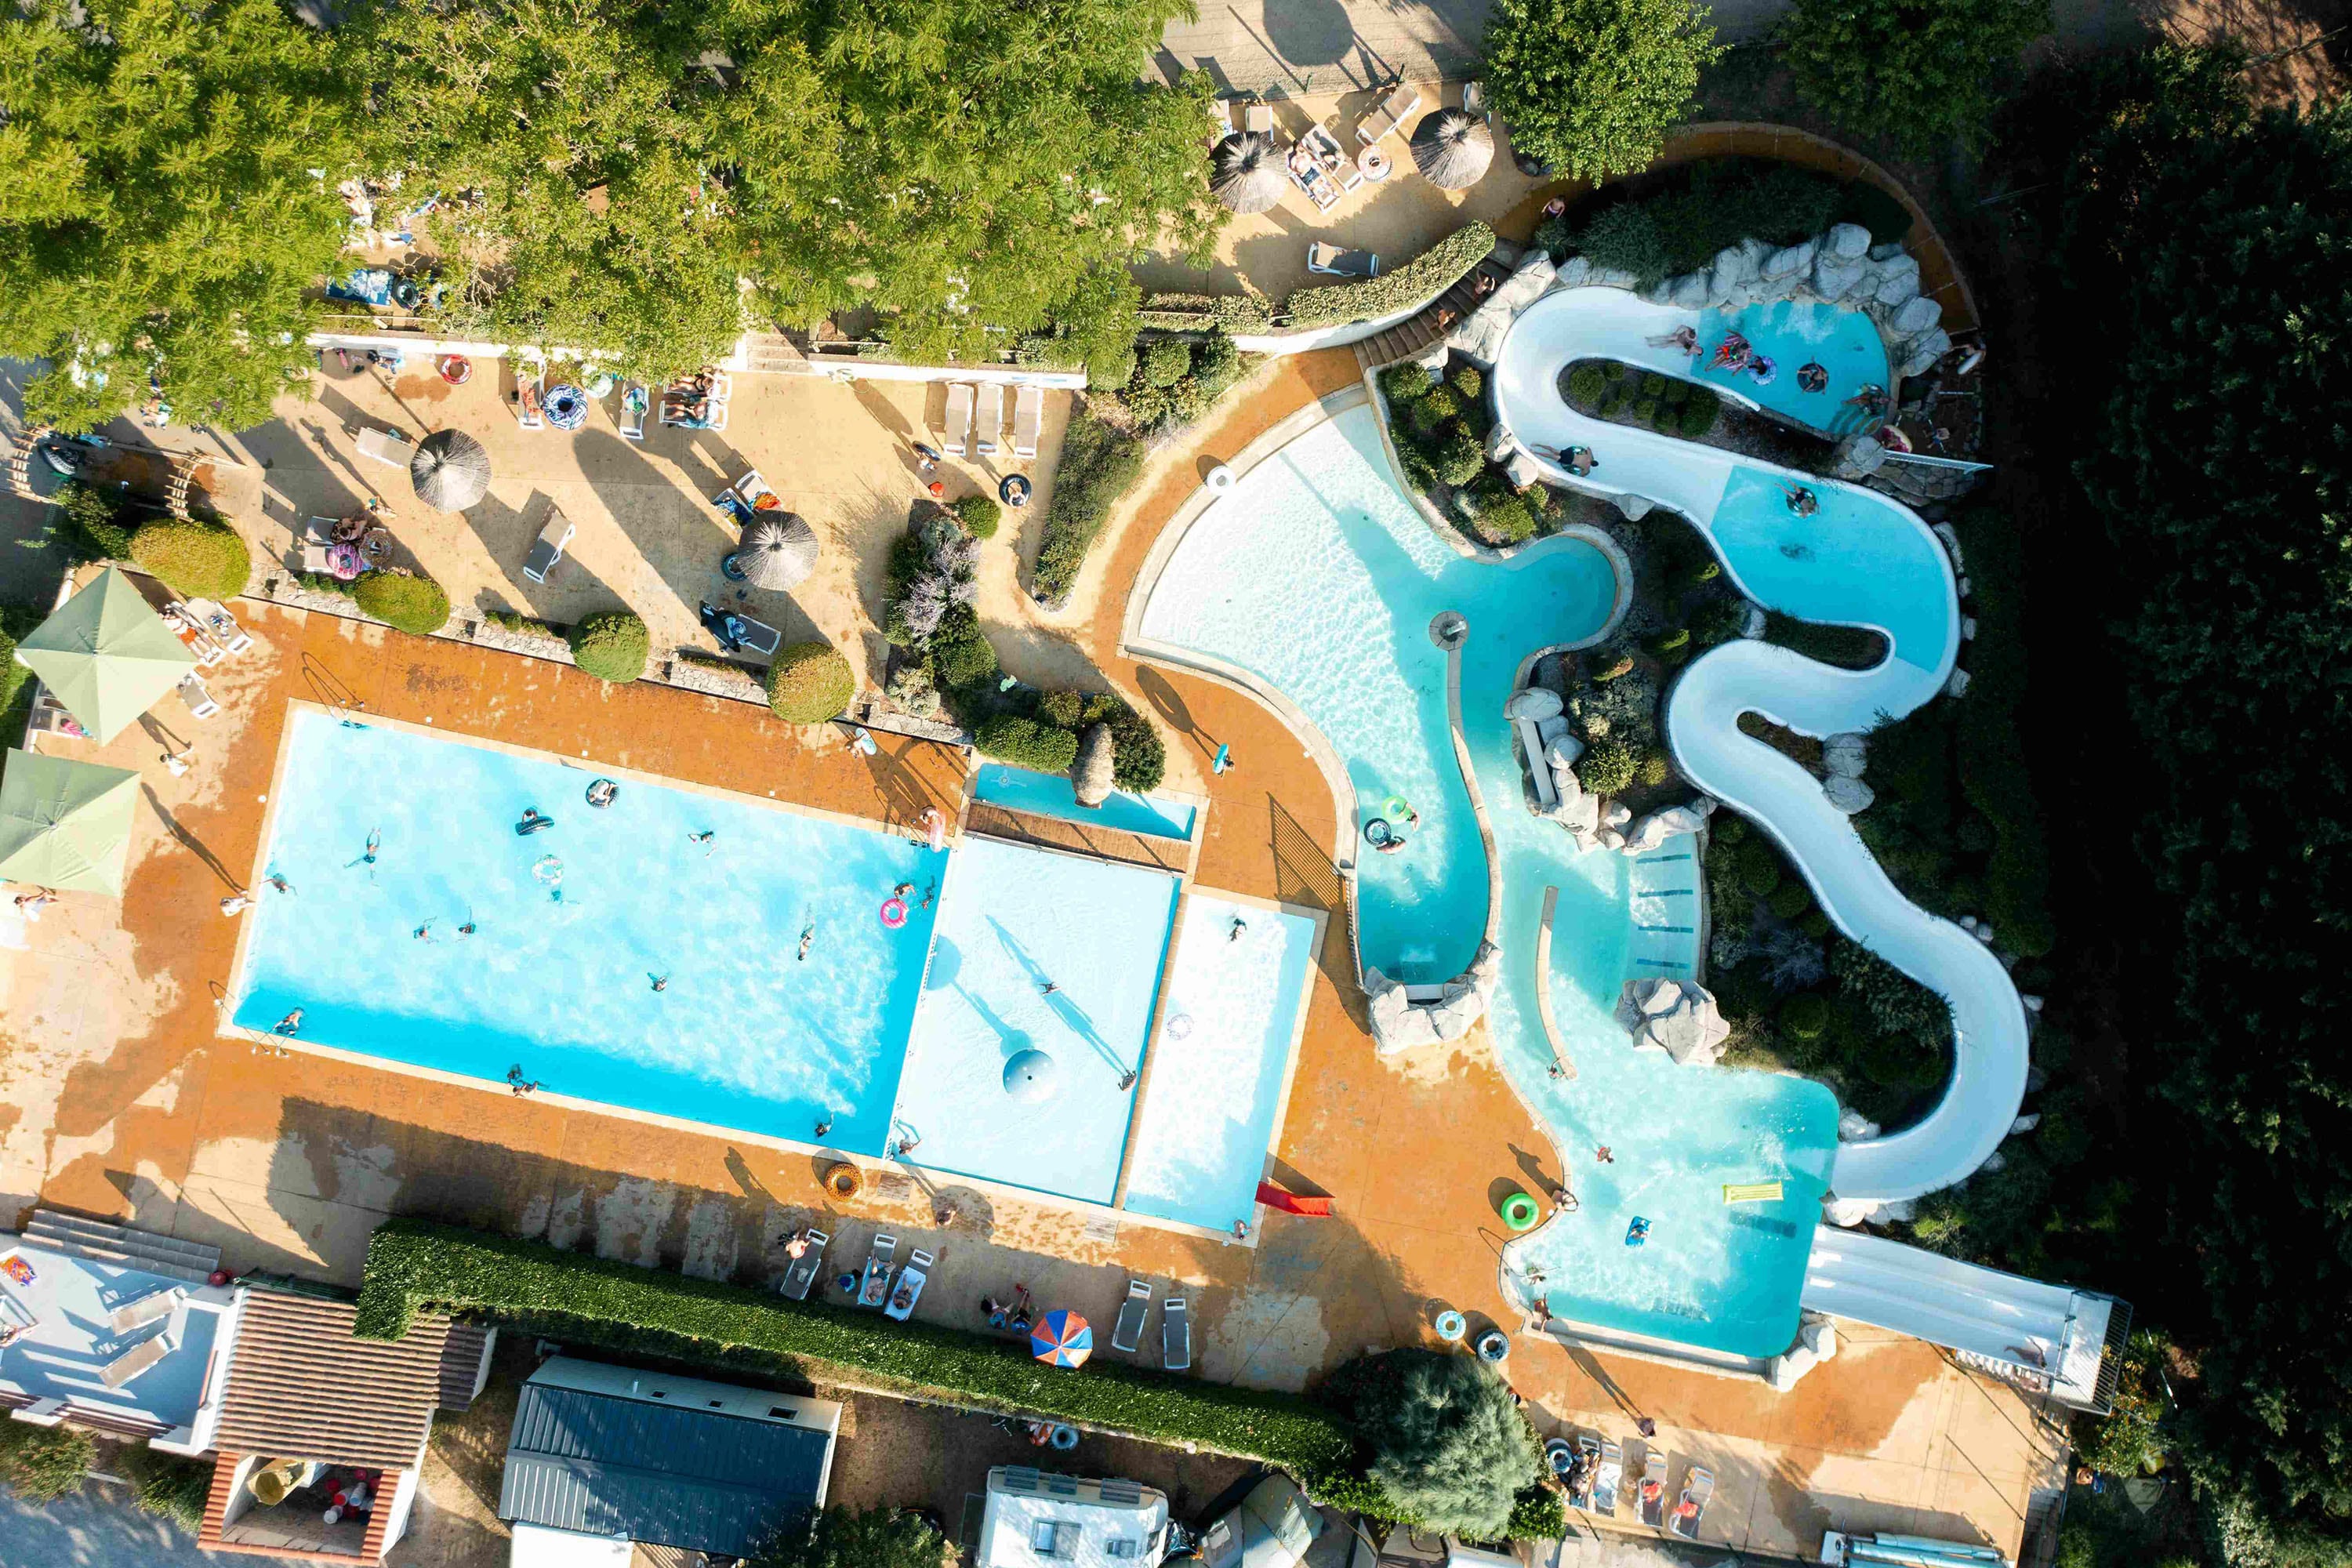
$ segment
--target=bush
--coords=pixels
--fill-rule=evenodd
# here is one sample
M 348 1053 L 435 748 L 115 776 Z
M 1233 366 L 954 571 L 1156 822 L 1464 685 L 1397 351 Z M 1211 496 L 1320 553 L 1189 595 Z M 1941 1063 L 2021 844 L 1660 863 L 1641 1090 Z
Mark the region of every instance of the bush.
M 1888 651 L 1885 637 L 1872 628 L 1807 622 L 1768 609 L 1765 639 L 1826 664 L 1851 669 L 1870 668 L 1884 661 Z
M 977 541 L 993 538 L 998 530 L 1003 510 L 996 500 L 984 494 L 976 493 L 959 498 L 950 506 L 966 532 Z
M 754 1556 L 751 1568 L 942 1568 L 949 1559 L 949 1541 L 915 1510 L 879 1506 L 857 1513 L 835 1505 L 821 1511 L 804 1530 L 790 1530 Z
M 1417 363 L 1409 363 L 1391 366 L 1379 374 L 1381 389 L 1392 405 L 1402 405 L 1417 402 L 1428 396 L 1437 384 L 1423 367 Z
M 135 563 L 183 596 L 225 600 L 243 593 L 251 572 L 251 553 L 243 538 L 234 530 L 224 525 L 178 521 L 160 521 L 139 527 L 130 541 L 130 556 Z
M 1654 401 L 1664 396 L 1668 385 L 1667 378 L 1653 371 L 1640 374 L 1638 380 L 1639 395 L 1644 402 Z
M 633 612 L 618 611 L 591 615 L 572 628 L 569 640 L 576 665 L 581 670 L 608 683 L 622 684 L 633 682 L 642 675 L 649 650 L 649 633 L 644 621 Z
M 1619 794 L 1634 784 L 1640 763 L 1639 755 L 1621 739 L 1601 739 L 1591 745 L 1574 765 L 1574 772 L 1586 793 L 1607 797 Z
M 1113 507 L 1139 473 L 1146 455 L 1142 442 L 1083 410 L 1070 421 L 1064 441 L 1033 577 L 1033 592 L 1039 600 L 1054 605 L 1066 598 L 1076 584 L 1088 552 Z
M 1657 158 L 1667 129 L 1687 117 L 1702 71 L 1724 53 L 1704 13 L 1681 0 L 1496 0 L 1486 32 L 1484 78 L 1517 150 L 1575 178 L 1593 182 L 1642 169 Z
M 934 718 L 940 712 L 942 704 L 931 669 L 928 664 L 918 661 L 901 663 L 892 670 L 886 683 L 885 693 L 888 700 L 901 710 L 919 718 Z
M 1440 422 L 1452 419 L 1460 414 L 1462 405 L 1457 395 L 1448 385 L 1439 384 L 1429 389 L 1419 402 L 1416 412 L 1423 416 Z
M 0 1481 L 5 1481 L 24 1502 L 44 1505 L 79 1490 L 96 1458 L 95 1443 L 89 1433 L 77 1426 L 45 1427 L 12 1420 L 0 1420 Z
M 1265 331 L 1272 325 L 1275 314 L 1271 302 L 1244 281 L 1239 293 L 1213 295 L 1175 292 L 1152 293 L 1143 298 L 1139 324 L 1166 331 L 1213 331 L 1223 333 Z
M 835 718 L 845 709 L 856 693 L 856 676 L 847 659 L 827 642 L 814 640 L 785 645 L 769 666 L 765 687 L 771 708 L 781 720 L 793 724 L 814 724 Z
M 1476 479 L 1486 467 L 1484 449 L 1477 439 L 1467 428 L 1457 423 L 1449 428 L 1440 439 L 1433 454 L 1435 469 L 1439 478 L 1448 485 L 1463 486 Z
M 1192 359 L 1193 378 L 1211 400 L 1221 395 L 1243 374 L 1244 363 L 1241 352 L 1229 335 L 1222 331 L 1213 331 L 1193 346 Z
M 1811 893 L 1801 879 L 1790 878 L 1783 881 L 1768 898 L 1768 907 L 1777 918 L 1794 922 L 1813 906 Z
M 1533 537 L 1537 522 L 1526 501 L 1516 496 L 1509 496 L 1486 506 L 1477 516 L 1477 527 L 1490 544 L 1505 546 L 1522 542 Z
M 1671 763 L 1664 752 L 1657 750 L 1646 750 L 1642 753 L 1636 772 L 1636 782 L 1644 786 L 1654 787 L 1664 785 L 1672 775 Z
M 1779 28 L 1780 48 L 1801 96 L 1839 124 L 1866 136 L 1887 138 L 1911 157 L 1927 157 L 1948 142 L 1979 142 L 2000 94 L 2016 73 L 2021 52 L 2053 26 L 2050 0 L 1945 0 L 1924 9 L 1851 5 L 1850 0 L 1798 0 Z
M 1444 292 L 1478 265 L 1494 249 L 1495 235 L 1485 224 L 1474 222 L 1460 229 L 1418 257 L 1378 279 L 1338 286 L 1302 289 L 1290 296 L 1286 303 L 1294 330 L 1340 325 L 1377 319 L 1427 303 Z
M 1146 345 L 1140 352 L 1139 373 L 1147 384 L 1163 388 L 1170 387 L 1192 373 L 1192 354 L 1190 344 L 1180 339 L 1163 339 Z
M 1651 416 L 1651 427 L 1660 434 L 1673 436 L 1679 430 L 1681 410 L 1668 402 L 1656 405 Z
M 1780 1005 L 1778 1021 L 1783 1029 L 1798 1039 L 1810 1040 L 1821 1037 L 1830 1023 L 1831 1007 L 1828 999 L 1817 992 L 1804 992 L 1790 997 Z
M 1643 204 L 1628 201 L 1618 203 L 1595 215 L 1576 237 L 1576 249 L 1597 268 L 1633 275 L 1642 288 L 1656 284 L 1668 276 L 1669 265 L 1664 241 L 1654 218 Z
M 1656 428 L 1660 416 L 1660 405 L 1654 400 L 1644 398 L 1635 403 L 1630 412 L 1633 423 Z
M 1076 733 L 1015 714 L 999 713 L 982 721 L 975 731 L 975 745 L 983 755 L 1051 775 L 1067 773 L 1076 760 L 1078 740 Z
M 1076 731 L 1084 721 L 1087 700 L 1079 692 L 1066 690 L 1042 692 L 1038 701 L 1038 716 L 1052 726 Z
M 57 491 L 55 511 L 43 529 L 47 535 L 64 540 L 68 556 L 75 563 L 130 560 L 133 529 L 121 521 L 118 507 L 108 494 L 77 479 L 68 479 Z
M 945 614 L 928 645 L 933 675 L 940 689 L 961 692 L 992 681 L 1000 672 L 997 658 L 971 605 L 955 605 Z
M 1140 794 L 1158 788 L 1164 780 L 1166 757 L 1164 742 L 1156 726 L 1147 717 L 1117 698 L 1105 697 L 1089 703 L 1083 721 L 1089 722 L 1099 721 L 1108 724 L 1114 745 L 1114 784 L 1120 789 Z
M 1741 886 L 1747 892 L 1760 898 L 1769 897 L 1780 886 L 1782 879 L 1782 866 L 1779 853 L 1769 842 L 1759 837 L 1749 838 L 1739 849 L 1738 863 Z
M 1685 439 L 1698 440 L 1709 434 L 1718 420 L 1721 401 L 1712 388 L 1692 388 L 1691 395 L 1679 410 L 1676 426 L 1678 434 Z
M 1454 371 L 1449 382 L 1461 399 L 1467 403 L 1474 403 L 1481 398 L 1485 387 L 1480 372 L 1475 366 L 1464 364 Z
M 1334 1381 L 1346 1389 L 1350 1412 L 1370 1454 L 1370 1476 L 1399 1512 L 1428 1527 L 1483 1541 L 1501 1539 L 1510 1528 L 1514 1498 L 1538 1481 L 1538 1450 L 1533 1432 L 1503 1381 L 1470 1354 L 1406 1348 L 1387 1352 L 1334 1374 Z
M 420 636 L 437 632 L 449 620 L 450 607 L 446 591 L 432 579 L 400 571 L 379 570 L 364 574 L 352 587 L 352 596 L 360 611 L 400 630 Z
M 1567 401 L 1580 409 L 1590 411 L 1597 406 L 1607 386 L 1607 374 L 1601 365 L 1589 361 L 1575 365 L 1570 372 L 1567 384 Z

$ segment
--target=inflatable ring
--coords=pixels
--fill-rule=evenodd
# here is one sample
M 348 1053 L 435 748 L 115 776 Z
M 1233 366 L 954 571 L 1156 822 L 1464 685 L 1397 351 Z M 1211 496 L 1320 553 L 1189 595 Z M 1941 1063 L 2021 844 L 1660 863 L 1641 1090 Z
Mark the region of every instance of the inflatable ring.
M 1576 1457 L 1573 1447 L 1564 1438 L 1553 1437 L 1545 1442 L 1545 1451 L 1550 1470 L 1557 1476 L 1564 1476 L 1573 1468 Z
M 1025 507 L 1030 500 L 1032 490 L 1031 481 L 1024 475 L 1009 474 L 1000 482 L 999 498 L 1005 506 L 1015 509 Z
M 1163 1027 L 1164 1037 L 1172 1041 L 1182 1041 L 1192 1035 L 1194 1026 L 1193 1020 L 1189 1014 L 1179 1012 L 1168 1018 Z
M 1079 1434 L 1076 1426 L 1066 1424 L 1056 1424 L 1052 1429 L 1050 1446 L 1056 1451 L 1068 1452 L 1076 1449 L 1079 1441 Z
M 617 783 L 608 778 L 599 777 L 587 787 L 584 796 L 586 803 L 593 807 L 600 809 L 608 808 L 617 795 Z
M 1363 830 L 1363 836 L 1367 842 L 1377 847 L 1389 842 L 1394 836 L 1389 823 L 1382 817 L 1374 817 L 1366 822 Z
M 1500 1363 L 1507 1358 L 1511 1348 L 1508 1338 L 1500 1329 L 1491 1329 L 1480 1336 L 1475 1348 L 1479 1360 L 1490 1363 Z
M 1402 797 L 1393 795 L 1386 798 L 1383 806 L 1383 816 L 1391 818 L 1404 818 L 1412 816 L 1412 810 L 1409 805 Z
M 1466 1331 L 1466 1319 L 1457 1310 L 1449 1310 L 1440 1313 L 1434 1322 L 1435 1331 L 1440 1338 L 1447 1342 L 1458 1342 Z
M 1500 1207 L 1501 1215 L 1507 1226 L 1514 1231 L 1525 1231 L 1534 1225 L 1538 1215 L 1538 1206 L 1534 1199 L 1524 1192 L 1515 1192 L 1504 1200 Z
M 557 886 L 562 882 L 563 872 L 562 863 L 558 857 L 551 853 L 543 857 L 532 866 L 532 872 L 535 878 L 545 885 Z
M 897 930 L 905 926 L 908 917 L 908 907 L 903 899 L 894 894 L 882 903 L 878 912 L 881 922 L 887 929 Z
M 1237 481 L 1237 477 L 1227 465 L 1218 464 L 1212 467 L 1204 477 L 1203 482 L 1206 489 L 1213 494 L 1222 495 L 1231 490 Z
M 824 1178 L 824 1186 L 829 1194 L 839 1201 L 856 1198 L 862 1190 L 862 1175 L 857 1167 L 847 1162 L 840 1162 L 833 1165 Z

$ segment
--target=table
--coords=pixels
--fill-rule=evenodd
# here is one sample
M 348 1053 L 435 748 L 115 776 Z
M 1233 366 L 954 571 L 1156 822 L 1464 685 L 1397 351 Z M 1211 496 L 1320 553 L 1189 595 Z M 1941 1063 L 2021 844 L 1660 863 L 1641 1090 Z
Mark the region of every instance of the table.
M 1375 183 L 1384 181 L 1393 171 L 1393 161 L 1377 145 L 1368 145 L 1362 148 L 1356 160 L 1359 170 L 1366 181 Z

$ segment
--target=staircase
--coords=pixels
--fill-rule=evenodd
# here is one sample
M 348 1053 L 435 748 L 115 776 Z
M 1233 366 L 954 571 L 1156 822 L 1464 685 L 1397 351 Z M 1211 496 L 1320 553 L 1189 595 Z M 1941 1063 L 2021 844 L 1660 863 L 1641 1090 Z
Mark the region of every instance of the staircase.
M 755 331 L 746 334 L 740 344 L 744 372 L 760 374 L 792 374 L 803 370 L 808 363 L 807 357 L 783 335 L 773 331 Z
M 1511 267 L 1496 253 L 1492 253 L 1420 313 L 1394 327 L 1377 333 L 1353 345 L 1360 366 L 1368 372 L 1419 356 L 1444 337 L 1480 303 L 1476 284 L 1481 275 L 1490 277 L 1497 288 L 1511 276 Z
M 219 1248 L 97 1220 L 38 1208 L 24 1234 L 25 1239 L 62 1254 L 109 1266 L 129 1268 L 202 1287 L 219 1264 Z

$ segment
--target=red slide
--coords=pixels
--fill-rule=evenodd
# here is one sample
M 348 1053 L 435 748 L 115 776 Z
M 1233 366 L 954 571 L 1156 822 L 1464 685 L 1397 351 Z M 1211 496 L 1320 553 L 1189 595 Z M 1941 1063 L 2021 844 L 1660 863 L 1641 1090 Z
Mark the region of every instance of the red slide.
M 1256 1192 L 1256 1202 L 1280 1211 L 1306 1216 L 1328 1216 L 1332 1212 L 1331 1200 L 1327 1197 L 1293 1194 L 1262 1182 Z

